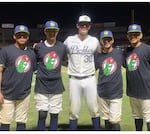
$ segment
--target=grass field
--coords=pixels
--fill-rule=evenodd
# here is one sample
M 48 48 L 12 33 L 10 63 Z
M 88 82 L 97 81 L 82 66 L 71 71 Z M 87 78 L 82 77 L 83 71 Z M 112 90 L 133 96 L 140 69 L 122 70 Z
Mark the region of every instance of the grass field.
M 68 123 L 69 108 L 68 83 L 68 76 L 66 72 L 66 68 L 62 68 L 62 75 L 65 88 L 66 89 L 63 95 L 63 110 L 60 112 L 59 117 L 59 126 L 58 130 L 61 131 L 67 131 L 69 126 Z M 131 114 L 131 111 L 128 98 L 126 95 L 125 91 L 126 87 L 125 73 L 123 70 L 123 85 L 124 91 L 122 109 L 121 131 L 133 131 L 135 130 L 134 125 L 134 121 Z M 34 131 L 36 130 L 36 127 L 38 116 L 37 112 L 35 108 L 34 94 L 35 76 L 33 76 L 32 89 L 31 97 L 31 101 L 29 110 L 27 126 L 27 130 Z M 87 109 L 87 107 L 84 100 L 84 97 L 82 97 L 82 103 L 80 112 L 79 116 L 78 125 L 78 129 L 81 131 L 88 130 L 92 130 L 91 122 L 91 118 Z M 11 126 L 11 130 L 14 131 L 16 126 L 14 120 Z M 101 120 L 101 127 L 104 128 L 104 122 L 105 121 Z M 47 129 L 48 131 L 49 121 L 49 117 L 48 115 L 47 122 Z M 144 123 L 144 131 L 146 130 L 146 126 Z

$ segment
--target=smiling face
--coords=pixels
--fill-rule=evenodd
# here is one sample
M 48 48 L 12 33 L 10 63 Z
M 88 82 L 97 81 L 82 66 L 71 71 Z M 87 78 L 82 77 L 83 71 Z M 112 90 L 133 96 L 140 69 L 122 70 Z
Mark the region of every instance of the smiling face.
M 144 35 L 140 32 L 131 32 L 127 34 L 127 37 L 132 46 L 132 47 L 136 47 L 140 45 L 141 44 L 141 40 L 143 36 Z
M 29 35 L 27 33 L 23 32 L 19 32 L 17 33 L 12 37 L 15 39 L 17 44 L 21 45 L 25 45 L 29 38 Z
M 83 36 L 88 35 L 88 31 L 89 31 L 91 27 L 90 23 L 86 22 L 82 22 L 77 24 L 77 28 L 78 28 L 80 36 L 81 35 L 85 35 Z
M 100 38 L 101 45 L 102 43 L 102 47 L 105 51 L 109 51 L 108 52 L 112 50 L 112 46 L 114 42 L 114 38 L 110 37 L 105 37 L 101 39 Z
M 47 40 L 56 39 L 57 35 L 59 31 L 58 29 L 46 29 L 44 32 L 46 36 Z

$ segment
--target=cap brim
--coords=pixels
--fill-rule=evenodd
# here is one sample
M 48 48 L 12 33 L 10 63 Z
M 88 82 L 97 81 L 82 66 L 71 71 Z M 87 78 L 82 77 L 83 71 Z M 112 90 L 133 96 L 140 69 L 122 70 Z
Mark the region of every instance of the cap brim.
M 78 24 L 91 24 L 91 22 L 85 21 L 80 21 L 82 22 L 78 22 Z
M 114 37 L 110 36 L 101 36 L 103 37 L 99 37 L 102 39 L 107 37 L 112 38 Z
M 141 33 L 142 31 L 133 30 L 131 31 L 126 32 L 129 33 L 137 33 L 135 32 Z
M 31 34 L 28 32 L 22 31 L 18 31 L 13 34 L 21 33 L 25 33 L 29 35 Z
M 58 29 L 60 28 L 52 27 L 48 27 L 50 28 L 45 28 L 45 30 L 50 29 L 60 30 Z

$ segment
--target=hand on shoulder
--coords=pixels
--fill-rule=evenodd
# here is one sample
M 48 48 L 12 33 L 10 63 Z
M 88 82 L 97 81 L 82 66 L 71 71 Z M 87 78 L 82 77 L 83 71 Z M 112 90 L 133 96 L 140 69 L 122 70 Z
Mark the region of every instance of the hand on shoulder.
M 35 48 L 38 43 L 37 43 L 37 42 L 33 44 L 33 50 Z M 44 41 L 42 39 L 39 43 Z

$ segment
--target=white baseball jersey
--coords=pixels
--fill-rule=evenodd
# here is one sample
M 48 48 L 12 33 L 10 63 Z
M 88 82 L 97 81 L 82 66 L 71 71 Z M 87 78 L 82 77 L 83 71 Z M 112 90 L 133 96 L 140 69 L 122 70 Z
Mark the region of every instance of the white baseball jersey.
M 88 36 L 85 40 L 81 41 L 78 37 L 78 35 L 73 35 L 75 36 L 69 36 L 64 42 L 64 43 L 67 47 L 69 63 L 68 66 L 68 74 L 74 76 L 82 77 L 84 76 L 88 76 L 94 74 L 95 74 L 94 54 L 94 52 L 98 50 L 100 48 L 100 44 L 97 38 L 89 35 Z

